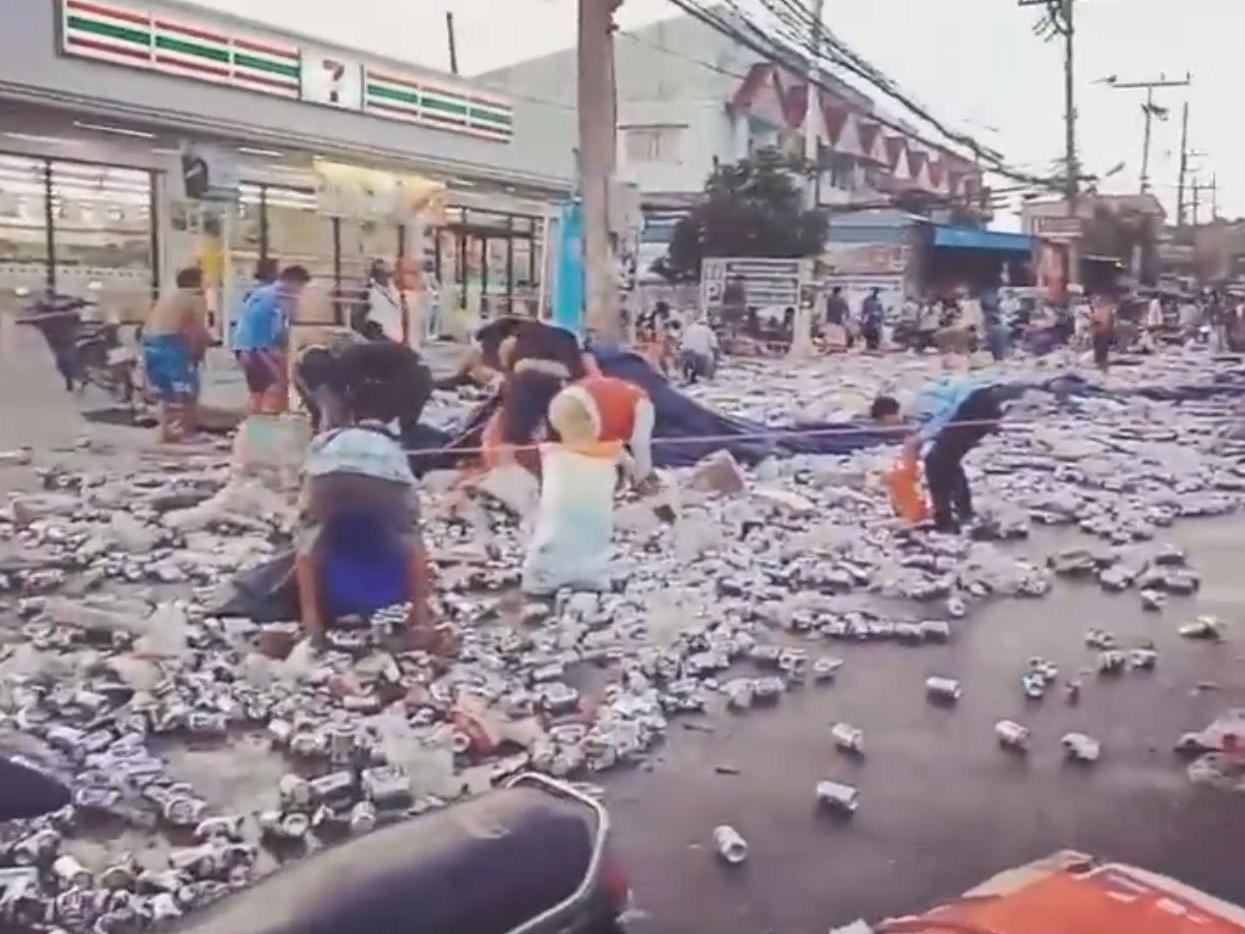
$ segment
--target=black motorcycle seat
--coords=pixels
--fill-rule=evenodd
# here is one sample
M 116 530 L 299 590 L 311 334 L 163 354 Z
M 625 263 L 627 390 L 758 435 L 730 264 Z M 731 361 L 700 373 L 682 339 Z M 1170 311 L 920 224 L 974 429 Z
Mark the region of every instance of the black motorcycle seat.
M 269 878 L 194 915 L 174 929 L 185 934 L 503 934 L 569 897 L 581 883 L 589 867 L 595 831 L 592 814 L 584 807 L 529 787 L 492 792 L 475 800 L 386 828 L 314 855 L 281 870 Z

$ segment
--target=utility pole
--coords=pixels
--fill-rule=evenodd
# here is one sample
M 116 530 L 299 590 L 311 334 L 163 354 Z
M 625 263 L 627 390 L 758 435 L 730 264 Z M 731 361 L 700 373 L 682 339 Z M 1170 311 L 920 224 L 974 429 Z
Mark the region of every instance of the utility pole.
M 1189 105 L 1187 101 L 1183 104 L 1182 115 L 1182 125 L 1177 200 L 1177 227 L 1183 227 L 1185 223 L 1185 181 L 1188 170 L 1188 139 Z
M 1065 141 L 1065 194 L 1069 216 L 1076 216 L 1076 204 L 1079 193 L 1079 171 L 1076 142 L 1075 69 L 1075 0 L 1017 0 L 1019 7 L 1044 7 L 1047 15 L 1035 26 L 1035 32 L 1047 42 L 1058 36 L 1064 40 Z
M 454 17 L 453 12 L 447 10 L 445 15 L 447 32 L 450 67 L 451 74 L 459 75 L 458 59 L 457 56 Z
M 820 111 L 819 64 L 822 40 L 824 0 L 815 0 L 813 7 L 813 20 L 811 28 L 811 49 L 808 59 L 806 82 L 807 89 L 804 128 L 804 157 L 814 164 L 814 174 L 809 180 L 808 191 L 809 207 L 817 208 L 820 197 L 820 178 L 821 174 L 819 129 L 821 122 L 818 118 Z
M 610 194 L 616 162 L 616 107 L 613 52 L 613 14 L 623 0 L 578 0 L 578 118 L 581 185 L 584 221 L 584 260 L 586 292 L 586 321 L 589 332 L 614 342 L 621 338 L 620 304 L 616 281 L 616 267 L 610 232 Z
M 1197 175 L 1195 173 L 1193 183 L 1190 187 L 1192 194 L 1192 224 L 1196 227 L 1200 221 L 1201 192 L 1211 192 L 1212 222 L 1217 216 L 1217 176 L 1212 174 L 1212 183 L 1204 185 L 1199 183 Z
M 1145 89 L 1147 93 L 1146 101 L 1142 106 L 1144 118 L 1143 151 L 1140 181 L 1140 192 L 1145 193 L 1150 190 L 1149 167 L 1152 133 L 1152 122 L 1155 116 L 1165 120 L 1168 110 L 1154 103 L 1154 92 L 1155 88 L 1186 87 L 1192 84 L 1191 74 L 1187 74 L 1184 80 L 1168 80 L 1161 74 L 1158 80 L 1131 82 L 1118 82 L 1114 76 L 1105 79 L 1105 83 L 1118 90 Z
M 1198 180 L 1198 176 L 1194 173 L 1193 182 L 1191 187 L 1192 195 L 1192 226 L 1197 227 L 1199 223 L 1200 193 L 1203 189 Z

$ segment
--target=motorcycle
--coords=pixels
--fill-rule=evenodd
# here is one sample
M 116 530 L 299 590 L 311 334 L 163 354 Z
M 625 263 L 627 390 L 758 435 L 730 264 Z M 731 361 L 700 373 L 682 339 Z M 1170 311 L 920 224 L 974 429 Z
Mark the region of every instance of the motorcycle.
M 131 404 L 135 388 L 134 372 L 137 365 L 137 355 L 133 348 L 121 344 L 118 324 L 83 320 L 83 310 L 95 307 L 95 303 L 76 297 L 47 293 L 28 305 L 18 323 L 31 325 L 40 331 L 57 361 L 57 367 L 66 380 L 67 388 L 81 391 L 89 384 L 98 387 L 122 404 Z
M 599 802 L 566 784 L 535 773 L 524 773 L 488 794 L 413 821 L 402 822 L 307 857 L 252 887 L 206 908 L 172 929 L 180 934 L 308 934 L 350 931 L 410 934 L 618 934 L 617 920 L 629 901 L 629 881 L 608 850 L 609 817 Z

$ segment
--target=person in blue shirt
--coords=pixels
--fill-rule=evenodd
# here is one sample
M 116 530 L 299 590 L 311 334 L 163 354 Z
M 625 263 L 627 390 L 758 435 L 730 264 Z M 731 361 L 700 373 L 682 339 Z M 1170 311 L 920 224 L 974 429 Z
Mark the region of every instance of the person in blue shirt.
M 996 431 L 1002 416 L 1000 395 L 988 374 L 976 375 L 952 372 L 917 395 L 909 413 L 915 429 L 904 443 L 913 454 L 924 450 L 924 466 L 933 512 L 935 531 L 954 533 L 974 519 L 971 491 L 962 464 L 963 458 L 988 435 Z M 873 401 L 871 417 L 887 427 L 904 424 L 904 414 L 897 399 L 882 394 Z M 945 359 L 950 369 L 963 368 L 966 356 L 952 353 Z
M 295 265 L 284 268 L 274 283 L 253 289 L 247 297 L 239 314 L 233 336 L 235 353 L 243 369 L 248 385 L 250 414 L 277 414 L 284 411 L 288 404 L 287 354 L 289 325 L 302 293 L 311 276 L 303 266 Z

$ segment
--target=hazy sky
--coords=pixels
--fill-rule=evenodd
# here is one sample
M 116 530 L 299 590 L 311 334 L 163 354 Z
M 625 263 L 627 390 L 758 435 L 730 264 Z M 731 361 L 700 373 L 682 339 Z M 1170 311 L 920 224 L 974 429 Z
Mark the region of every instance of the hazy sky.
M 1136 191 L 1141 163 L 1143 91 L 1113 90 L 1094 81 L 1115 73 L 1122 82 L 1193 73 L 1194 87 L 1157 91 L 1156 101 L 1172 108 L 1168 122 L 1156 122 L 1150 166 L 1155 192 L 1174 214 L 1180 134 L 1180 105 L 1189 100 L 1191 146 L 1208 154 L 1193 161 L 1204 184 L 1217 172 L 1221 215 L 1245 215 L 1245 0 L 1078 0 L 1078 75 L 1080 156 L 1087 171 L 1102 173 L 1122 161 L 1126 168 L 1103 187 L 1109 191 Z M 1063 149 L 1061 53 L 1057 43 L 1045 45 L 1031 33 L 1037 11 L 1018 8 L 1013 0 L 824 0 L 828 26 L 952 126 L 967 131 L 1005 154 L 1011 164 L 1046 173 Z M 201 4 L 431 67 L 447 68 L 444 12 L 454 10 L 462 72 L 479 72 L 571 45 L 575 37 L 574 0 L 268 0 L 201 0 Z M 624 0 L 618 19 L 625 29 L 679 13 L 668 0 Z M 1210 216 L 1206 192 L 1202 220 Z

